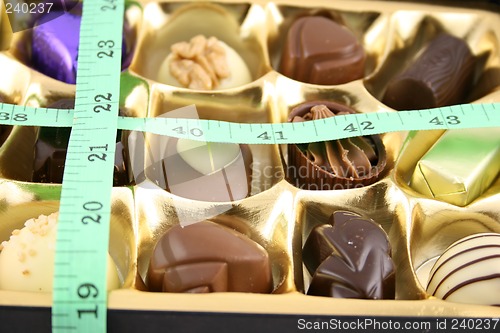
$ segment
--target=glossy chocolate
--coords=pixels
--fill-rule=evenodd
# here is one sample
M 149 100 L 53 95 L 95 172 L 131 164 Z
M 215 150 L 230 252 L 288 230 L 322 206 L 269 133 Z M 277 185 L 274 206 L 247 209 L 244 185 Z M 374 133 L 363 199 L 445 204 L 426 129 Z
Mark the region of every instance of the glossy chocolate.
M 286 76 L 302 82 L 324 85 L 342 84 L 364 77 L 365 55 L 364 50 L 355 37 L 349 30 L 328 18 L 317 16 L 299 18 L 293 23 L 288 32 L 281 59 L 280 72 Z
M 209 172 L 202 172 L 203 167 L 195 164 L 206 164 L 210 170 L 210 164 L 214 166 L 218 165 L 224 156 L 211 152 L 209 156 L 204 156 L 204 148 L 200 147 L 193 149 L 194 156 L 198 153 L 199 160 L 191 163 L 184 159 L 178 149 L 178 139 L 170 139 L 167 145 L 166 152 L 167 157 L 162 161 L 165 172 L 166 189 L 172 193 L 178 196 L 195 200 L 218 202 L 233 201 L 243 199 L 250 195 L 252 155 L 248 145 L 239 145 L 239 151 L 236 158 L 233 159 L 226 164 L 220 165 Z
M 464 102 L 472 84 L 474 75 L 475 59 L 465 41 L 444 33 L 432 40 L 424 50 L 404 72 L 392 79 L 388 85 L 382 102 L 397 110 L 409 110 L 439 107 L 458 104 Z
M 244 235 L 234 230 L 210 221 L 204 221 L 183 227 L 176 225 L 169 229 L 157 244 L 151 258 L 146 280 L 147 287 L 151 291 L 199 293 L 218 292 L 237 292 L 268 293 L 272 291 L 273 285 L 270 264 L 267 252 L 260 245 Z
M 331 217 L 328 225 L 317 226 L 312 231 L 303 248 L 303 262 L 312 276 L 308 291 L 308 295 L 327 296 L 338 298 L 389 299 L 393 299 L 395 295 L 395 267 L 391 257 L 391 247 L 385 231 L 373 221 L 351 212 L 337 211 Z
M 62 183 L 66 154 L 71 130 L 67 128 L 55 127 L 41 127 L 39 133 L 35 146 L 35 155 L 32 181 L 43 183 Z M 120 142 L 121 136 L 120 130 L 117 135 L 117 141 L 115 153 L 115 162 L 113 180 L 113 185 L 118 186 L 129 185 L 131 182 L 126 165 L 127 156 L 123 144 Z M 47 108 L 64 109 L 74 109 L 74 99 L 63 99 L 52 104 Z
M 383 143 L 377 135 L 362 137 L 358 137 L 322 142 L 316 142 L 308 144 L 288 145 L 288 173 L 289 179 L 296 187 L 312 190 L 323 190 L 346 189 L 368 185 L 376 181 L 385 167 L 386 161 L 386 153 Z M 334 116 L 355 113 L 351 108 L 334 102 L 324 101 L 315 101 L 301 104 L 294 108 L 288 118 L 288 122 L 298 122 L 322 119 Z

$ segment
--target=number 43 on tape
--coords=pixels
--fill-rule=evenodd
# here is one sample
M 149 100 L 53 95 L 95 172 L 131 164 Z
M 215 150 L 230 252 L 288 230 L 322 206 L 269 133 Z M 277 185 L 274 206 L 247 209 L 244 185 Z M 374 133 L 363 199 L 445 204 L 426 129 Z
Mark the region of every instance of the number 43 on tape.
M 425 110 L 368 113 L 345 115 L 320 120 L 297 123 L 260 124 L 234 123 L 220 121 L 193 119 L 161 118 L 144 118 L 118 117 L 118 129 L 141 131 L 181 138 L 214 142 L 222 142 L 254 144 L 284 144 L 303 143 L 332 140 L 363 135 L 370 135 L 396 131 L 490 127 L 500 126 L 500 103 L 490 103 L 488 104 L 468 104 Z M 74 111 L 53 109 L 26 107 L 4 104 L 0 104 L 0 124 L 15 125 L 68 127 L 73 125 Z M 111 111 L 112 104 L 117 102 L 109 91 L 94 95 L 92 110 L 96 113 Z
M 119 117 L 117 126 L 121 129 L 143 131 L 168 136 L 213 142 L 222 142 L 254 144 L 282 144 L 305 143 L 331 140 L 357 136 L 378 134 L 396 131 L 471 128 L 484 127 L 493 127 L 500 126 L 500 103 L 488 104 L 467 104 L 424 110 L 392 112 L 383 112 L 343 115 L 319 120 L 296 123 L 261 124 L 233 123 L 220 121 L 193 119 L 161 118 L 135 118 Z

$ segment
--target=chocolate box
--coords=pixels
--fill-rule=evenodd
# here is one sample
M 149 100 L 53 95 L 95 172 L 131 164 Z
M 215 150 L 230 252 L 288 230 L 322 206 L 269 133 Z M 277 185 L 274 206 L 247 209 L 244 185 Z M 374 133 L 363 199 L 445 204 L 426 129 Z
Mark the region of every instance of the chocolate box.
M 277 329 L 283 324 L 295 329 L 298 318 L 345 318 L 365 316 L 398 320 L 416 318 L 436 319 L 454 317 L 491 318 L 500 316 L 499 307 L 448 302 L 429 295 L 425 287 L 432 265 L 450 244 L 472 234 L 486 232 L 500 233 L 500 211 L 498 206 L 500 183 L 498 177 L 472 202 L 462 207 L 426 197 L 409 186 L 410 179 L 419 159 L 441 135 L 443 131 L 394 132 L 381 135 L 387 154 L 386 166 L 375 183 L 357 188 L 333 190 L 308 190 L 297 188 L 290 180 L 286 145 L 248 145 L 252 155 L 252 176 L 247 197 L 232 201 L 202 201 L 179 196 L 166 190 L 159 167 L 157 147 L 167 143 L 155 135 L 123 132 L 119 138 L 127 150 L 126 163 L 132 184 L 113 187 L 109 253 L 117 265 L 123 286 L 109 293 L 109 330 L 124 332 L 142 328 L 159 329 L 172 324 L 176 329 L 215 328 L 223 331 L 222 321 L 235 325 L 245 325 L 249 331 Z M 130 62 L 122 72 L 120 106 L 122 114 L 133 117 L 158 117 L 188 105 L 195 105 L 198 118 L 246 123 L 285 123 L 292 109 L 302 102 L 327 100 L 347 105 L 359 113 L 399 112 L 381 103 L 388 82 L 404 69 L 429 41 L 444 31 L 466 42 L 475 58 L 473 85 L 463 98 L 464 103 L 500 103 L 500 8 L 491 3 L 437 1 L 429 3 L 379 1 L 336 1 L 318 0 L 308 3 L 291 0 L 271 2 L 260 1 L 170 2 L 143 1 L 126 3 L 124 43 L 130 48 Z M 164 233 L 187 217 L 194 222 L 218 215 L 231 219 L 230 225 L 261 245 L 269 253 L 274 291 L 268 294 L 229 292 L 194 294 L 148 292 L 145 283 L 149 261 L 156 242 Z M 374 220 L 388 235 L 395 267 L 395 300 L 343 299 L 305 295 L 311 279 L 302 262 L 302 248 L 312 228 L 327 223 L 331 213 L 346 210 Z M 367 53 L 363 77 L 343 84 L 321 85 L 300 82 L 281 74 L 280 64 L 288 30 L 296 19 L 314 15 L 327 17 L 349 29 Z M 16 126 L 10 129 L 0 149 L 0 241 L 7 240 L 14 229 L 19 229 L 27 219 L 58 211 L 61 184 L 32 182 L 34 150 L 41 128 Z M 173 44 L 190 39 L 198 34 L 217 37 L 237 52 L 248 66 L 252 82 L 232 88 L 209 91 L 177 87 L 157 82 L 158 70 Z M 46 107 L 57 100 L 74 97 L 75 86 L 52 78 L 33 69 L 32 28 L 14 33 L 9 43 L 2 40 L 0 94 L 5 103 Z M 45 330 L 50 330 L 51 294 L 0 290 L 0 326 L 19 331 L 35 323 Z M 17 324 L 25 316 L 34 319 Z M 5 14 L 0 25 L 4 30 Z

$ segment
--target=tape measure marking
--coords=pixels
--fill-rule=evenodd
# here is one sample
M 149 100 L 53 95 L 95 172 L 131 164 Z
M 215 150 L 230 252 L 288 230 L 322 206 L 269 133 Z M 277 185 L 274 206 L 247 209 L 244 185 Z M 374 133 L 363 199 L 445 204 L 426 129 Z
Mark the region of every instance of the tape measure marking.
M 273 124 L 265 123 L 234 123 L 212 120 L 165 118 L 148 118 L 118 117 L 118 128 L 125 130 L 134 130 L 175 137 L 214 142 L 224 142 L 254 144 L 285 144 L 332 140 L 363 135 L 370 135 L 398 131 L 467 128 L 496 127 L 500 126 L 500 103 L 489 103 L 485 104 L 466 104 L 423 110 L 391 112 L 366 113 L 338 116 L 326 119 L 297 123 L 277 123 Z M 67 110 L 26 107 L 8 105 L 10 112 L 0 111 L 0 124 L 11 125 L 45 126 L 54 127 L 71 127 L 73 123 L 73 116 L 82 121 L 87 119 L 85 107 L 74 110 Z M 96 106 L 100 103 L 80 104 L 79 106 Z M 8 104 L 1 104 L 0 110 L 6 110 Z M 111 101 L 107 103 L 116 106 L 117 101 Z
M 378 134 L 396 131 L 475 128 L 500 126 L 500 102 L 490 104 L 476 104 L 458 105 L 426 110 L 356 114 L 340 116 L 320 120 L 296 123 L 262 124 L 234 123 L 219 121 L 164 118 L 146 118 L 142 119 L 122 117 L 118 118 L 118 127 L 122 129 L 135 130 L 197 140 L 202 136 L 204 141 L 215 142 L 225 142 L 255 144 L 280 144 L 303 143 L 318 141 L 325 141 L 350 137 Z
M 11 124 L 46 126 L 72 126 L 67 152 L 61 194 L 56 248 L 52 316 L 52 331 L 56 333 L 67 332 L 83 332 L 102 333 L 106 332 L 107 314 L 107 258 L 109 238 L 109 226 L 111 211 L 111 196 L 120 85 L 121 50 L 124 0 L 89 0 L 83 2 L 83 13 L 81 22 L 76 89 L 75 110 L 46 110 L 42 112 L 33 108 L 14 108 L 9 118 Z M 93 26 L 98 26 L 99 35 L 95 35 L 96 30 Z M 82 74 L 92 72 L 92 75 Z

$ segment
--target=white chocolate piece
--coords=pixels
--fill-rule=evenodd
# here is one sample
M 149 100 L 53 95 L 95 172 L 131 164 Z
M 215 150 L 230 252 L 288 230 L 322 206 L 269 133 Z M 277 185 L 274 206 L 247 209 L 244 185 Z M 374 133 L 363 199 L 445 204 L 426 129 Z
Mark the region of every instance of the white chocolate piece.
M 20 230 L 15 230 L 8 241 L 1 242 L 0 251 L 0 289 L 15 291 L 48 292 L 52 292 L 57 225 L 58 213 L 53 213 L 48 216 L 42 215 L 35 219 L 31 219 L 26 222 L 24 227 Z M 120 285 L 117 268 L 108 253 L 107 264 L 107 283 L 108 290 L 117 289 Z
M 194 169 L 204 175 L 208 175 L 218 171 L 234 162 L 241 154 L 240 148 L 238 144 L 228 143 L 211 143 L 186 139 L 179 139 L 177 142 L 177 151 L 183 160 Z
M 500 306 L 500 234 L 492 233 L 482 233 L 466 237 L 450 245 L 439 258 L 434 265 L 430 273 L 427 292 L 432 295 L 451 302 Z
M 252 76 L 244 60 L 239 56 L 237 52 L 222 41 L 218 41 L 225 51 L 227 64 L 229 68 L 229 77 L 221 79 L 218 85 L 213 89 L 215 90 L 233 88 L 252 82 Z M 170 64 L 173 58 L 172 54 L 169 54 L 162 63 L 159 69 L 158 82 L 177 87 L 184 87 L 171 73 L 170 68 Z

